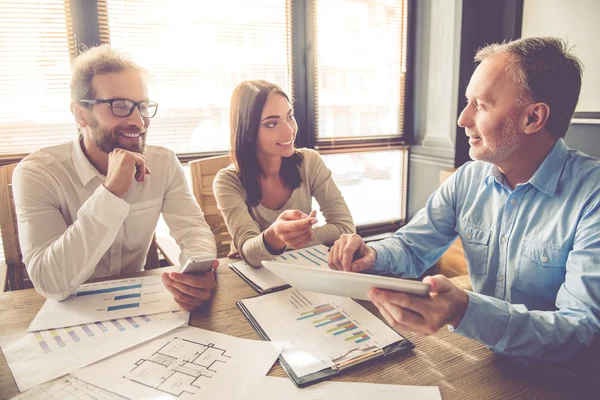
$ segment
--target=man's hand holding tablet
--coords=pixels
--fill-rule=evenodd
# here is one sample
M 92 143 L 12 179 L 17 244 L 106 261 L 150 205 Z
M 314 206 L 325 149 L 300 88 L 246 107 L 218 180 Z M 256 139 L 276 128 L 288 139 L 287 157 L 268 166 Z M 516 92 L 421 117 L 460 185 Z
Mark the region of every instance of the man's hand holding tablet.
M 469 297 L 467 293 L 453 285 L 448 278 L 442 275 L 424 277 L 423 284 L 430 286 L 429 296 L 420 296 L 377 288 L 370 289 L 367 296 L 377 307 L 386 320 L 395 328 L 424 335 L 433 334 L 446 324 L 450 325 L 453 329 L 458 327 L 468 307 Z M 329 268 L 345 271 L 360 272 L 372 267 L 377 259 L 377 255 L 374 249 L 367 246 L 359 235 L 354 234 L 350 235 L 342 235 L 331 248 L 329 254 Z

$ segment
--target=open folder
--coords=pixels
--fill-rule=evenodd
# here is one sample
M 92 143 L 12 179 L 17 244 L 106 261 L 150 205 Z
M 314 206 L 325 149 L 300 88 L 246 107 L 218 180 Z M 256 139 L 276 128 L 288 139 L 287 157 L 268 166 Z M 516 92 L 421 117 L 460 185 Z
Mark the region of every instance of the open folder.
M 284 289 L 289 288 L 288 284 L 276 275 L 263 267 L 255 268 L 243 261 L 233 263 L 229 264 L 230 268 L 240 276 L 250 286 L 259 293 L 268 293 Z M 328 264 L 328 247 L 321 244 L 297 250 L 290 250 L 277 257 L 272 260 L 294 265 L 318 267 L 320 268 L 329 269 Z
M 240 300 L 236 303 L 255 329 L 264 340 L 278 341 L 287 343 L 279 358 L 280 364 L 289 377 L 300 387 L 316 383 L 338 374 L 344 370 L 361 365 L 366 362 L 387 357 L 391 354 L 412 349 L 414 345 L 353 300 L 348 298 L 298 290 L 290 288 L 281 291 Z

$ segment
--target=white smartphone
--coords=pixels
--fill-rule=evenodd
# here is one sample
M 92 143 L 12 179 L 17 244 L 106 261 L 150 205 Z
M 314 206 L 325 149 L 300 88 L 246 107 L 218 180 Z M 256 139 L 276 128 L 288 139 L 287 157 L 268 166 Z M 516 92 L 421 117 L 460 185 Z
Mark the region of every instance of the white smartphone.
M 183 267 L 179 272 L 189 274 L 204 274 L 210 271 L 212 265 L 215 260 L 214 258 L 206 258 L 206 256 L 191 256 L 187 261 Z

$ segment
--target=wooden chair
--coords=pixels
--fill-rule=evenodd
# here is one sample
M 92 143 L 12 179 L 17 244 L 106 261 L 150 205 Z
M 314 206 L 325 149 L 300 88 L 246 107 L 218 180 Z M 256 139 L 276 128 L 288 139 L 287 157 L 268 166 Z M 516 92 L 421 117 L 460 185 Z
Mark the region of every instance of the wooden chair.
M 0 282 L 0 285 L 4 284 L 9 290 L 15 290 L 34 287 L 33 286 L 28 276 L 25 266 L 22 261 L 22 256 L 19 243 L 17 220 L 15 210 L 12 187 L 12 175 L 17 164 L 11 164 L 0 167 L 0 229 L 2 237 L 6 266 L 7 284 Z
M 206 158 L 190 162 L 193 191 L 195 197 L 197 201 L 204 213 L 205 218 L 215 237 L 217 248 L 217 257 L 219 258 L 227 256 L 231 249 L 232 239 L 228 231 L 221 213 L 217 207 L 217 205 L 213 190 L 213 182 L 218 171 L 226 167 L 231 163 L 229 155 Z

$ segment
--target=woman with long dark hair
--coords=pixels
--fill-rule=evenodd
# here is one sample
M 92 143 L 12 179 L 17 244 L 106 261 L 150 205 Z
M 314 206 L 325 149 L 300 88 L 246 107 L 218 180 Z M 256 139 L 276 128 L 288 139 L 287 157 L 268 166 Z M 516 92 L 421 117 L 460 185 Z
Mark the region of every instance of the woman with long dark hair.
M 289 98 L 281 88 L 274 84 L 260 80 L 242 82 L 233 92 L 230 112 L 231 134 L 231 155 L 234 163 L 218 172 L 213 185 L 218 206 L 222 213 L 236 249 L 248 264 L 259 267 L 262 260 L 269 260 L 282 253 L 288 248 L 299 248 L 320 243 L 331 244 L 343 234 L 355 232 L 355 228 L 350 212 L 328 169 L 317 152 L 310 149 L 294 149 L 294 142 L 298 128 L 293 113 Z M 316 198 L 326 222 L 324 226 L 312 227 L 316 223 L 315 212 L 312 208 L 312 197 Z

